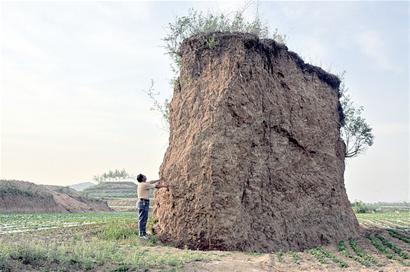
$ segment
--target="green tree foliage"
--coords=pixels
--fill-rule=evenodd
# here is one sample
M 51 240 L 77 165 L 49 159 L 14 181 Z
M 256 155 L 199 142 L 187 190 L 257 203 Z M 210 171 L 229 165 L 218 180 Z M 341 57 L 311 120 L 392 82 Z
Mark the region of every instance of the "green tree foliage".
M 228 16 L 222 13 L 219 14 L 205 13 L 191 9 L 189 10 L 188 15 L 177 17 L 174 22 L 169 23 L 167 35 L 164 37 L 165 47 L 172 61 L 172 68 L 175 73 L 178 73 L 181 63 L 181 57 L 179 53 L 179 49 L 181 44 L 184 40 L 197 34 L 210 34 L 216 32 L 226 32 L 231 33 L 235 32 L 250 33 L 256 35 L 260 38 L 271 38 L 280 43 L 285 43 L 286 36 L 279 34 L 277 29 L 272 33 L 270 33 L 268 26 L 262 22 L 257 15 L 255 19 L 250 21 L 245 19 L 244 14 L 245 10 L 249 6 L 245 6 L 242 10 L 235 12 L 233 16 Z M 215 44 L 216 41 L 210 37 L 209 44 Z
M 344 72 L 340 77 L 342 81 L 340 88 L 340 101 L 343 111 L 345 117 L 344 119 L 344 123 L 341 129 L 341 136 L 344 141 L 346 145 L 345 157 L 348 158 L 354 157 L 358 155 L 364 151 L 368 147 L 373 145 L 374 141 L 374 136 L 372 132 L 372 129 L 365 119 L 362 115 L 364 108 L 360 106 L 355 105 L 352 100 L 350 95 L 348 93 L 348 89 L 344 82 Z
M 132 178 L 132 176 L 128 173 L 127 173 L 125 169 L 120 170 L 116 169 L 113 171 L 114 170 L 109 170 L 109 171 L 99 176 L 94 176 L 93 179 L 99 183 L 109 181 L 116 181 L 124 179 Z
M 361 201 L 356 201 L 352 203 L 351 204 L 352 208 L 355 213 L 366 213 L 375 212 L 375 209 L 373 208 Z

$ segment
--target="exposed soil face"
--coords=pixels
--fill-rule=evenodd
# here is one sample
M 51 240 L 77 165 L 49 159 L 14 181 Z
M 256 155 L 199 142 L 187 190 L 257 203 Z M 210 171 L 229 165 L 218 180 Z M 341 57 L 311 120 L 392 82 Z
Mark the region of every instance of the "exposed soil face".
M 0 180 L 0 212 L 5 212 L 9 213 L 14 212 L 74 212 L 101 211 L 111 211 L 106 202 L 98 200 L 86 198 L 76 191 L 67 187 L 55 186 L 38 185 L 29 182 L 10 180 Z
M 250 34 L 237 34 L 215 33 L 211 44 L 209 37 L 199 35 L 186 40 L 181 47 L 182 65 L 170 107 L 170 132 L 169 145 L 160 170 L 160 176 L 171 186 L 169 190 L 161 189 L 156 192 L 154 213 L 158 221 L 156 231 L 160 240 L 180 247 L 267 252 L 275 250 L 301 250 L 357 236 L 358 232 L 358 223 L 351 209 L 344 186 L 344 145 L 339 133 L 343 117 L 338 97 L 339 79 L 321 69 L 304 63 L 297 55 L 271 40 L 261 40 Z

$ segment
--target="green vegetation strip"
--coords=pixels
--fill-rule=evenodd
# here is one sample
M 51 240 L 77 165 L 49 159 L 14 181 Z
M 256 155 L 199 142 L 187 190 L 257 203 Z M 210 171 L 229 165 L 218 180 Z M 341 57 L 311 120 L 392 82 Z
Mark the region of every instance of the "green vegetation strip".
M 370 241 L 373 246 L 381 253 L 387 257 L 389 259 L 394 259 L 394 258 L 393 254 L 389 251 L 389 249 L 385 247 L 381 241 L 373 236 L 369 235 L 367 236 L 366 236 Z
M 391 230 L 388 230 L 389 235 L 402 241 L 408 244 L 410 244 L 410 237 L 404 235 L 400 233 L 395 230 L 389 229 Z
M 371 242 L 374 247 L 381 253 L 387 257 L 389 259 L 397 260 L 400 263 L 404 266 L 410 266 L 410 262 L 400 259 L 398 256 L 391 253 L 388 247 L 385 247 L 381 241 L 381 240 L 375 237 L 368 235 L 367 237 Z
M 123 223 L 135 222 L 136 218 L 135 212 L 96 212 L 94 213 L 49 213 L 27 214 L 0 214 L 0 235 L 17 232 L 35 231 L 45 229 L 60 228 L 93 224 L 104 224 L 112 222 Z
M 319 248 L 315 248 L 310 250 L 309 249 L 309 253 L 315 257 L 319 262 L 319 263 L 323 264 L 327 264 L 328 262 L 327 263 L 326 258 L 325 256 Z
M 373 264 L 366 260 L 356 255 L 352 255 L 348 250 L 345 245 L 344 241 L 340 241 L 338 244 L 338 249 L 339 253 L 348 258 L 350 258 L 363 265 L 367 267 L 371 266 Z
M 42 270 L 53 270 L 57 268 L 64 271 L 93 270 L 97 271 L 106 270 L 126 271 L 131 270 L 144 271 L 154 269 L 178 269 L 182 268 L 184 264 L 195 261 L 207 260 L 212 259 L 212 254 L 206 252 L 202 252 L 187 250 L 180 250 L 166 247 L 160 248 L 152 248 L 149 241 L 141 241 L 132 229 L 129 229 L 134 225 L 112 224 L 104 226 L 102 230 L 95 235 L 86 239 L 83 237 L 73 237 L 72 239 L 61 242 L 49 242 L 47 239 L 38 241 L 13 241 L 5 242 L 0 240 L 0 271 L 6 271 L 25 270 L 26 268 Z
M 344 261 L 342 260 L 332 253 L 326 250 L 321 247 L 320 247 L 310 250 L 310 252 L 321 264 L 327 263 L 325 259 L 327 258 L 331 260 L 339 266 L 339 267 L 344 268 L 348 267 L 348 264 Z
M 361 249 L 357 243 L 357 241 L 353 239 L 349 239 L 349 243 L 352 249 L 356 254 L 358 256 L 364 260 L 364 262 L 369 264 L 369 266 L 372 265 L 378 265 L 377 261 L 371 256 L 367 254 Z
M 298 253 L 293 251 L 290 251 L 289 253 L 292 258 L 293 262 L 297 264 L 300 264 L 300 257 Z
M 283 261 L 283 257 L 284 253 L 283 251 L 279 250 L 276 254 L 279 262 L 282 262 Z
M 379 234 L 375 234 L 375 237 L 379 239 L 382 243 L 384 245 L 392 250 L 397 254 L 404 259 L 409 259 L 409 255 L 400 248 L 398 247 L 393 243 L 381 235 Z

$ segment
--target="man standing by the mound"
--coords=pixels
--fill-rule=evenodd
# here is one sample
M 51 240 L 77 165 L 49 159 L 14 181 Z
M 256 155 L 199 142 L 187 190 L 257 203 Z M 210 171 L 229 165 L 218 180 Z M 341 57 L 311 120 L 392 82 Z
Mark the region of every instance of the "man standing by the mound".
M 138 194 L 138 200 L 137 205 L 139 220 L 138 219 L 139 225 L 139 236 L 144 239 L 148 239 L 146 231 L 146 225 L 148 220 L 149 204 L 149 191 L 155 188 L 159 189 L 160 188 L 167 188 L 168 186 L 159 184 L 160 180 L 155 180 L 147 182 L 146 176 L 142 174 L 138 174 L 137 178 L 138 184 L 137 192 Z

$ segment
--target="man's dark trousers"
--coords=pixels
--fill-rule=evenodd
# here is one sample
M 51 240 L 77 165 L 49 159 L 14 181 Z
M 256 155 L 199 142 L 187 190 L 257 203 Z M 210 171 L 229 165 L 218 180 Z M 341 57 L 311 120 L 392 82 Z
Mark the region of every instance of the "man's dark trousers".
M 147 199 L 139 199 L 138 204 L 139 223 L 139 235 L 141 236 L 145 236 L 146 234 L 146 226 L 148 218 L 149 206 L 149 200 Z

